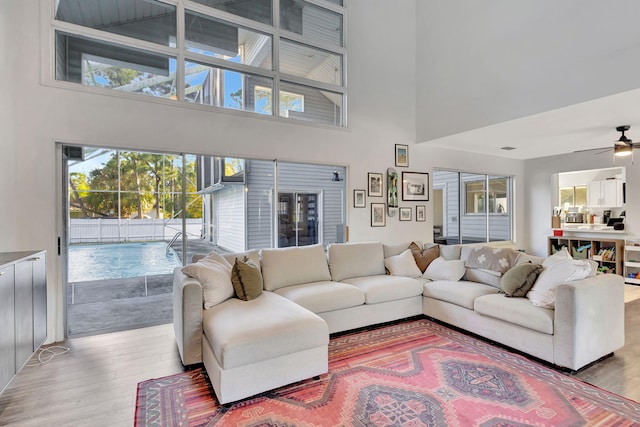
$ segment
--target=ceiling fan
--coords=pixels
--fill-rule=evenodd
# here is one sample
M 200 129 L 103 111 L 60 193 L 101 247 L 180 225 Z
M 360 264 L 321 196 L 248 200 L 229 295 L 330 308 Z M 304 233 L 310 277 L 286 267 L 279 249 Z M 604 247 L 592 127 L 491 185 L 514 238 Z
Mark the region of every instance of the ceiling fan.
M 613 147 L 607 147 L 591 149 L 581 150 L 575 152 L 598 151 L 597 155 L 598 154 L 606 152 L 612 149 L 616 157 L 622 157 L 632 155 L 634 148 L 640 148 L 640 143 L 633 143 L 633 141 L 624 134 L 630 129 L 630 125 L 622 125 L 616 127 L 616 131 L 622 133 L 618 140 L 615 141 Z

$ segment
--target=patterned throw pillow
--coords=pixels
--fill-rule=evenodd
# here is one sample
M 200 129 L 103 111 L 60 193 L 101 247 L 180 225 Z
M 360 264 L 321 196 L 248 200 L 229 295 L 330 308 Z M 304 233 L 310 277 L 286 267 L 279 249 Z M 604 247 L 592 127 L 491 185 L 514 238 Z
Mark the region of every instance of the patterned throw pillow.
M 431 247 L 423 250 L 413 241 L 409 247 L 417 265 L 421 272 L 424 273 L 431 262 L 440 256 L 439 246 L 437 245 Z
M 260 269 L 252 260 L 245 256 L 243 260 L 236 259 L 231 272 L 231 281 L 237 297 L 244 301 L 249 301 L 254 299 L 261 295 L 263 288 L 263 281 Z
M 511 248 L 499 248 L 487 246 L 477 246 L 472 249 L 465 263 L 466 267 L 483 269 L 504 273 L 514 265 L 519 253 Z
M 516 266 L 507 271 L 502 277 L 500 281 L 500 286 L 506 297 L 525 297 L 529 290 L 533 287 L 538 276 L 544 267 L 542 265 L 529 263 L 525 263 Z

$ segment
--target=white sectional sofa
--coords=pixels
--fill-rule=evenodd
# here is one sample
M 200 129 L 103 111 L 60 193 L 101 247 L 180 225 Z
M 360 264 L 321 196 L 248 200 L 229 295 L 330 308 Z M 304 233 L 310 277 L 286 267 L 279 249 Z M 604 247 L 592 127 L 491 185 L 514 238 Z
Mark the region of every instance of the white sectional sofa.
M 385 261 L 404 253 L 410 244 L 384 245 L 379 242 L 330 244 L 326 253 L 321 245 L 279 249 L 266 249 L 245 254 L 260 263 L 264 289 L 260 296 L 249 302 L 232 297 L 206 310 L 203 305 L 203 287 L 197 279 L 186 276 L 178 267 L 174 273 L 174 328 L 180 355 L 184 365 L 203 363 L 209 375 L 218 400 L 223 404 L 241 399 L 284 385 L 328 372 L 327 349 L 329 334 L 418 315 L 425 315 L 471 332 L 564 368 L 576 370 L 624 346 L 624 281 L 621 276 L 599 275 L 557 286 L 555 309 L 534 306 L 527 298 L 506 298 L 500 291 L 500 277 L 494 271 L 465 267 L 471 249 L 459 245 L 442 247 L 441 260 L 453 261 L 458 267 L 463 263 L 464 277 L 460 280 L 440 280 L 385 274 Z M 542 260 L 522 255 L 518 262 Z M 232 261 L 237 255 L 226 257 Z

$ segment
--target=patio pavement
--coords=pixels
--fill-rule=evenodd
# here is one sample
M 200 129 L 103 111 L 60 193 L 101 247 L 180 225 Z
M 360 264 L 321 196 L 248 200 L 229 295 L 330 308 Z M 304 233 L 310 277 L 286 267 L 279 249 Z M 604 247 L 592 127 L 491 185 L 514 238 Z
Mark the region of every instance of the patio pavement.
M 172 296 L 173 274 L 164 274 L 151 276 L 69 283 L 67 287 L 67 318 L 68 334 L 74 337 L 99 334 L 171 323 L 173 314 L 173 300 Z M 227 252 L 209 242 L 198 239 L 190 239 L 187 248 L 187 259 L 190 260 L 192 255 L 198 253 L 206 253 L 215 250 L 223 253 Z M 172 247 L 182 260 L 182 242 L 176 242 Z

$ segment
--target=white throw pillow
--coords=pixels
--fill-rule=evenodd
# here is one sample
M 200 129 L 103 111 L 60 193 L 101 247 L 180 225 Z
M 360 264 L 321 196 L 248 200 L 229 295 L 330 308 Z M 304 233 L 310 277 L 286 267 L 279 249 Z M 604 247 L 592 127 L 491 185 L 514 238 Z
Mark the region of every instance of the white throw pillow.
M 588 277 L 592 274 L 592 264 L 585 260 L 564 259 L 566 260 L 553 260 L 547 265 L 543 262 L 544 269 L 538 277 L 532 289 L 528 292 L 526 296 L 534 305 L 546 308 L 555 308 L 556 289 L 558 285 L 572 281 L 584 279 Z
M 422 277 L 432 280 L 442 280 L 457 281 L 461 279 L 466 272 L 464 260 L 447 260 L 441 256 L 432 261 L 425 271 Z
M 544 259 L 542 263 L 543 267 L 547 267 L 560 262 L 573 259 L 569 253 L 566 247 L 562 247 L 562 249 L 550 256 Z
M 216 253 L 211 253 L 194 264 L 190 264 L 182 268 L 182 272 L 188 276 L 197 279 L 203 287 L 204 307 L 208 309 L 233 297 L 235 293 L 231 279 L 231 271 L 232 267 L 223 257 Z
M 421 276 L 422 273 L 416 264 L 415 259 L 410 249 L 408 249 L 397 255 L 389 257 L 384 260 L 385 267 L 388 269 L 391 275 L 400 276 L 411 277 L 413 278 Z

